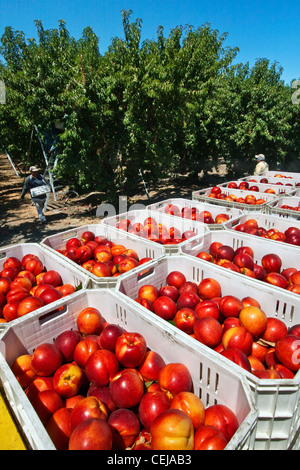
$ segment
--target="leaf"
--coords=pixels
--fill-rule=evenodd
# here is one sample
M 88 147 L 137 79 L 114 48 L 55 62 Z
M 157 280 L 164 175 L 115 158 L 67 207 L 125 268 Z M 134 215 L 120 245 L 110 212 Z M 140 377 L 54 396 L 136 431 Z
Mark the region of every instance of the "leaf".
M 82 283 L 79 283 L 76 287 L 75 292 L 77 292 L 81 290 L 82 288 Z

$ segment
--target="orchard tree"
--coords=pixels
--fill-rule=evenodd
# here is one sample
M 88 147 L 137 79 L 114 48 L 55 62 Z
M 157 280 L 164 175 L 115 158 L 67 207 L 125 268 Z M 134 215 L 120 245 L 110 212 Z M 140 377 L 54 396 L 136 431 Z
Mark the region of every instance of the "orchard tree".
M 215 121 L 219 115 L 219 95 L 220 85 L 227 74 L 233 60 L 237 54 L 238 48 L 224 47 L 224 43 L 227 38 L 227 34 L 220 34 L 207 24 L 195 30 L 190 27 L 183 41 L 181 65 L 182 75 L 180 87 L 182 91 L 182 108 L 184 112 L 182 123 L 182 132 L 184 145 L 180 165 L 181 173 L 186 168 L 197 175 L 199 171 L 209 169 L 219 160 L 219 149 L 216 143 L 221 138 L 215 132 Z M 217 114 L 211 113 L 213 108 Z
M 291 114 L 291 131 L 289 135 L 290 139 L 291 146 L 291 150 L 289 154 L 286 158 L 286 163 L 291 167 L 290 171 L 296 172 L 300 172 L 300 88 L 300 81 L 295 79 L 296 92 L 294 87 L 292 85 L 291 94 L 292 111 Z M 285 169 L 283 167 L 279 169 Z
M 5 83 L 6 89 L 6 104 L 0 107 L 0 138 L 7 149 L 19 162 L 25 150 L 24 139 L 28 145 L 31 125 L 28 119 L 27 113 L 24 113 L 24 96 L 26 93 L 26 84 L 24 78 L 24 68 L 27 49 L 24 33 L 19 31 L 15 31 L 10 27 L 6 27 L 1 39 L 1 44 L 0 51 L 7 64 L 1 64 L 0 71 L 0 79 Z
M 265 59 L 259 59 L 251 69 L 248 64 L 239 64 L 231 67 L 219 83 L 219 88 L 216 94 L 216 99 L 211 105 L 212 118 L 211 135 L 216 145 L 216 152 L 224 156 L 228 168 L 239 176 L 245 172 L 252 174 L 255 166 L 254 155 L 260 153 L 264 153 L 271 168 L 276 168 L 288 162 L 289 155 L 292 148 L 291 132 L 292 128 L 291 121 L 292 117 L 291 96 L 290 88 L 281 79 L 282 70 L 277 63 L 271 64 Z
M 243 113 L 243 118 L 238 127 L 239 131 L 237 137 L 243 147 L 248 150 L 248 158 L 253 156 L 258 153 L 264 153 L 271 167 L 275 167 L 283 163 L 290 150 L 290 142 L 288 137 L 290 133 L 291 129 L 290 121 L 291 117 L 291 109 L 290 90 L 281 79 L 282 69 L 277 63 L 270 64 L 265 58 L 257 61 L 250 71 L 248 78 L 244 81 L 241 99 L 241 105 Z
M 120 130 L 120 154 L 122 173 L 125 181 L 130 182 L 134 188 L 138 176 L 137 169 L 141 167 L 154 182 L 163 175 L 168 175 L 172 172 L 198 172 L 207 163 L 207 157 L 213 149 L 209 146 L 205 109 L 207 104 L 213 97 L 215 88 L 220 75 L 225 73 L 236 53 L 232 48 L 222 48 L 227 35 L 220 35 L 207 24 L 196 30 L 190 26 L 184 28 L 179 26 L 170 31 L 169 37 L 165 37 L 162 26 L 157 29 L 157 41 L 149 40 L 140 45 L 141 22 L 128 23 L 131 12 L 123 12 L 124 41 L 116 37 L 109 51 L 105 56 L 108 66 L 112 95 L 116 104 L 114 116 Z

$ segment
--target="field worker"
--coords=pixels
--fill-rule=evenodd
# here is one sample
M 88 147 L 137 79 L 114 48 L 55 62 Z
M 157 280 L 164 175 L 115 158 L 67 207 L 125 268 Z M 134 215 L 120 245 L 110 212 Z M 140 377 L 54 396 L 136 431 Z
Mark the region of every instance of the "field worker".
M 46 218 L 43 212 L 46 199 L 47 192 L 49 192 L 49 187 L 49 183 L 44 176 L 40 174 L 40 169 L 35 166 L 31 166 L 29 170 L 30 171 L 30 175 L 26 177 L 22 191 L 21 195 L 21 199 L 24 199 L 26 193 L 30 190 L 32 200 L 36 207 L 39 218 L 42 224 L 46 222 Z M 34 194 L 34 189 L 46 185 L 47 184 L 48 188 L 43 188 L 43 192 L 40 194 Z
M 262 154 L 258 154 L 260 155 L 255 155 L 255 158 L 257 161 L 258 162 L 255 168 L 254 175 L 264 175 L 269 169 L 269 167 L 265 160 L 265 156 Z

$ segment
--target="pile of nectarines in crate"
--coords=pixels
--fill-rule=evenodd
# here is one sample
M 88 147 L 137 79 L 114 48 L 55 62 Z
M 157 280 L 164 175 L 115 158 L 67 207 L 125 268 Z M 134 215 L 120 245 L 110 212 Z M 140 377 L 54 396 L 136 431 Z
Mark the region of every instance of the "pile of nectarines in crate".
M 103 219 L 103 224 L 118 230 L 120 232 L 126 232 L 136 237 L 150 241 L 163 246 L 166 252 L 170 253 L 179 251 L 181 247 L 190 242 L 196 241 L 209 231 L 207 224 L 203 222 L 196 221 L 191 218 L 177 217 L 163 212 L 151 210 L 132 210 L 132 211 L 109 217 Z
M 140 304 L 156 322 L 173 326 L 175 335 L 186 337 L 188 344 L 200 351 L 209 349 L 213 352 L 216 361 L 224 358 L 229 367 L 246 376 L 252 390 L 259 413 L 255 444 L 257 449 L 286 449 L 296 433 L 299 426 L 297 414 L 293 414 L 298 405 L 300 374 L 299 350 L 300 297 L 286 290 L 276 288 L 270 284 L 254 282 L 246 276 L 238 275 L 227 269 L 221 269 L 212 264 L 188 255 L 173 255 L 154 262 L 148 268 L 147 273 L 140 277 L 138 272 L 119 282 L 118 287 L 120 294 L 125 295 L 128 301 Z
M 287 186 L 272 184 L 257 182 L 257 180 L 251 179 L 247 181 L 232 181 L 228 182 L 218 185 L 220 188 L 225 187 L 229 189 L 237 189 L 257 192 L 264 193 L 275 194 L 279 195 L 280 194 L 291 193 L 296 190 L 293 185 Z
M 233 221 L 243 214 L 241 210 L 234 208 L 225 207 L 219 208 L 217 205 L 204 203 L 199 201 L 177 198 L 175 199 L 170 199 L 151 204 L 152 205 L 147 206 L 147 209 L 160 212 L 178 217 L 186 218 L 206 224 L 211 230 L 222 229 L 222 224 L 228 221 Z
M 285 378 L 292 379 L 300 367 L 300 362 L 293 362 L 293 356 L 300 344 L 300 323 L 288 328 L 283 320 L 269 316 L 263 311 L 259 302 L 254 298 L 248 296 L 242 297 L 235 295 L 222 295 L 221 283 L 214 278 L 210 277 L 202 279 L 199 284 L 186 278 L 182 271 L 175 270 L 168 273 L 165 284 L 159 288 L 152 284 L 145 284 L 139 288 L 136 301 L 161 318 L 172 323 L 179 329 L 206 346 L 213 349 L 255 375 L 260 378 L 280 379 Z
M 88 281 L 86 276 L 84 276 L 75 269 L 68 269 L 64 263 L 62 263 L 58 257 L 46 251 L 37 244 L 22 244 L 8 247 L 1 250 L 2 258 L 0 262 L 0 322 L 4 328 L 7 323 L 13 321 L 26 315 L 31 312 L 42 308 L 50 303 L 54 303 L 65 296 L 74 294 L 77 289 L 86 287 Z
M 131 306 L 113 289 L 90 289 L 75 295 L 70 303 L 67 299 L 61 304 L 65 307 L 56 314 L 54 323 L 49 309 L 47 320 L 41 323 L 37 317 L 26 319 L 20 324 L 8 329 L 0 338 L 0 349 L 7 357 L 0 356 L 0 370 L 5 390 L 8 379 L 7 394 L 9 399 L 13 390 L 19 400 L 17 411 L 23 407 L 20 419 L 30 420 L 38 431 L 38 436 L 31 436 L 31 447 L 40 449 L 149 450 L 237 449 L 249 447 L 253 441 L 251 437 L 256 424 L 257 412 L 249 396 L 250 391 L 245 380 L 219 363 L 212 361 L 210 352 L 202 354 L 186 347 L 186 342 L 173 336 L 167 326 L 163 328 L 150 320 L 137 305 Z M 12 342 L 17 338 L 14 349 Z
M 300 197 L 291 196 L 289 197 L 285 197 L 279 198 L 276 202 L 274 201 L 267 205 L 267 212 L 273 215 L 277 215 L 288 218 L 299 220 L 300 218 L 299 211 L 300 213 Z
M 230 188 L 223 186 L 215 186 L 213 187 L 193 192 L 192 195 L 195 200 L 210 202 L 212 204 L 225 205 L 232 207 L 239 207 L 246 210 L 253 211 L 260 211 L 264 210 L 268 203 L 278 200 L 278 195 L 264 192 L 264 193 L 252 191 L 245 189 L 240 189 Z
M 277 288 L 288 290 L 293 294 L 299 294 L 300 284 L 299 280 L 300 266 L 300 258 L 297 254 L 299 250 L 292 245 L 285 243 L 277 243 L 264 238 L 254 237 L 243 232 L 227 230 L 211 232 L 204 236 L 202 245 L 190 247 L 186 247 L 181 250 L 186 254 L 189 254 L 218 267 L 227 269 L 234 273 L 241 275 L 259 283 L 267 283 Z
M 226 228 L 252 235 L 272 240 L 290 244 L 296 246 L 300 246 L 300 222 L 296 220 L 292 220 L 266 214 L 256 214 L 255 216 L 246 214 L 239 218 L 239 219 L 235 224 L 228 222 L 225 225 Z
M 164 254 L 164 249 L 161 245 L 151 243 L 144 239 L 138 239 L 126 233 L 113 230 L 109 227 L 102 224 L 96 224 L 92 225 L 87 225 L 46 237 L 42 242 L 42 246 L 63 258 L 64 260 L 88 275 L 88 276 L 95 284 L 107 287 L 114 287 L 117 282 L 117 277 L 125 275 L 129 271 L 154 259 L 158 258 Z

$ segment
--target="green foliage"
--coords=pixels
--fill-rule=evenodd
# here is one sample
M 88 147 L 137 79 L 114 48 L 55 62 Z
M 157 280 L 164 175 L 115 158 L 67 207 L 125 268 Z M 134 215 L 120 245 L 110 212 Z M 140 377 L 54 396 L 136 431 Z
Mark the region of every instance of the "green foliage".
M 265 153 L 272 168 L 288 167 L 299 160 L 299 106 L 291 104 L 292 89 L 281 80 L 282 68 L 276 63 L 272 64 L 266 59 L 259 59 L 251 69 L 248 64 L 232 65 L 239 49 L 226 46 L 227 34 L 221 34 L 208 24 L 195 28 L 189 25 L 175 27 L 166 38 L 162 25 L 157 28 L 157 38 L 141 42 L 142 20 L 131 21 L 132 11 L 122 11 L 124 38 L 114 38 L 103 57 L 99 52 L 98 38 L 89 26 L 85 28 L 80 39 L 76 40 L 70 35 L 63 20 L 58 21 L 58 29 L 44 30 L 41 20 L 35 22 L 38 40 L 26 40 L 23 32 L 6 27 L 1 39 L 0 52 L 6 62 L 0 64 L 0 79 L 6 83 L 6 106 L 0 106 L 0 137 L 13 158 L 28 167 L 33 163 L 41 163 L 42 154 L 37 138 L 31 140 L 32 126 L 37 125 L 41 133 L 52 133 L 57 121 L 65 123 L 59 139 L 57 175 L 78 190 L 102 190 L 110 199 L 119 190 L 133 193 L 139 180 L 139 167 L 145 172 L 147 180 L 155 183 L 161 176 L 173 173 L 196 174 L 203 169 L 209 169 L 223 157 L 230 169 L 237 172 L 252 171 L 254 165 L 251 160 L 256 153 Z

